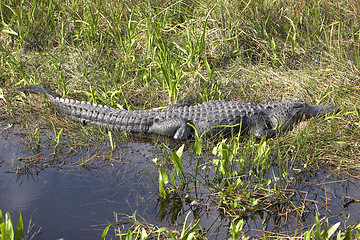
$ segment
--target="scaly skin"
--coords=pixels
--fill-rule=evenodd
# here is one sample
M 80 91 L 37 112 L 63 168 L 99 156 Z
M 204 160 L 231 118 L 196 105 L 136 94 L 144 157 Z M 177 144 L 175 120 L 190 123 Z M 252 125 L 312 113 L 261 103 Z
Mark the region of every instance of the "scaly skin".
M 253 133 L 256 138 L 262 138 L 263 136 L 274 137 L 281 132 L 289 129 L 300 120 L 304 118 L 307 119 L 326 113 L 330 113 L 334 111 L 334 105 L 309 105 L 299 100 L 289 100 L 276 103 L 262 104 L 241 103 L 228 101 L 212 101 L 193 106 L 186 103 L 176 104 L 160 110 L 142 110 L 138 111 L 126 110 L 122 110 L 101 105 L 60 98 L 46 89 L 41 85 L 33 85 L 17 89 L 26 92 L 43 94 L 49 99 L 55 108 L 61 115 L 84 124 L 88 123 L 114 130 L 123 130 L 131 132 L 158 134 L 173 137 L 176 139 L 185 139 L 190 137 L 194 130 L 190 125 L 194 126 L 200 135 L 205 134 L 206 136 L 219 134 L 224 135 L 240 133 L 244 135 Z

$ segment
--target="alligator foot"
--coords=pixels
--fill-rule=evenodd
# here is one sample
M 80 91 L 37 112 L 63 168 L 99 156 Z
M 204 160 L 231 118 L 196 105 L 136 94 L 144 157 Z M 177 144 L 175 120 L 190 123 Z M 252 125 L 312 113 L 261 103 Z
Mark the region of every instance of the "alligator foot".
M 192 130 L 192 126 L 188 125 L 189 121 L 186 120 L 181 118 L 176 117 L 165 120 L 155 119 L 155 120 L 152 126 L 150 127 L 148 132 L 150 133 L 164 135 L 172 137 L 175 139 L 181 140 L 186 139 L 190 137 Z

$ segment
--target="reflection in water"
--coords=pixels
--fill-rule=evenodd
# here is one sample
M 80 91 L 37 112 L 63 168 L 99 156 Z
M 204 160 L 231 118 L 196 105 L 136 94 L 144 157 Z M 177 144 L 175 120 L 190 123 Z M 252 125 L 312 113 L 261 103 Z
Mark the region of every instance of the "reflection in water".
M 132 215 L 135 211 L 147 222 L 161 226 L 181 224 L 188 212 L 192 213 L 188 221 L 201 218 L 200 223 L 208 239 L 224 239 L 228 236 L 227 229 L 230 222 L 207 187 L 189 186 L 190 192 L 172 192 L 165 200 L 158 197 L 157 170 L 151 159 L 155 158 L 164 159 L 158 147 L 148 143 L 135 143 L 117 144 L 117 151 L 109 151 L 107 146 L 99 145 L 78 146 L 74 145 L 69 148 L 48 148 L 40 146 L 35 153 L 27 147 L 29 143 L 24 141 L 19 129 L 15 126 L 5 131 L 0 124 L 0 195 L 0 207 L 3 212 L 9 211 L 15 220 L 19 209 L 26 223 L 32 214 L 34 224 L 43 229 L 37 239 L 100 239 L 101 232 L 107 224 L 114 222 L 114 213 Z M 245 227 L 248 231 L 246 235 L 261 235 L 261 231 L 276 232 L 291 231 L 297 228 L 307 227 L 313 223 L 315 210 L 328 217 L 330 225 L 334 224 L 349 215 L 348 224 L 358 223 L 360 214 L 357 201 L 342 208 L 349 198 L 360 199 L 359 186 L 360 182 L 354 179 L 346 179 L 328 171 L 316 171 L 312 173 L 293 174 L 297 181 L 291 202 L 297 206 L 297 211 L 288 212 L 289 207 L 279 202 L 266 211 L 254 211 L 241 216 L 245 221 Z M 184 153 L 183 164 L 190 173 L 195 166 L 193 153 Z
M 0 202 L 1 202 L 0 206 L 7 206 L 8 211 L 22 211 L 28 209 L 31 205 L 31 200 L 40 198 L 40 187 L 37 185 L 41 185 L 41 181 L 36 184 L 32 181 L 25 181 L 20 184 L 15 180 L 14 176 L 0 174 L 0 178 L 1 186 L 0 185 L 1 193 L 1 198 Z
M 167 198 L 163 199 L 160 198 L 158 202 L 158 212 L 157 216 L 160 221 L 170 221 L 171 224 L 174 224 L 178 222 L 178 218 L 183 215 L 183 207 L 184 205 L 180 196 L 178 192 L 173 192 L 172 194 L 168 194 Z

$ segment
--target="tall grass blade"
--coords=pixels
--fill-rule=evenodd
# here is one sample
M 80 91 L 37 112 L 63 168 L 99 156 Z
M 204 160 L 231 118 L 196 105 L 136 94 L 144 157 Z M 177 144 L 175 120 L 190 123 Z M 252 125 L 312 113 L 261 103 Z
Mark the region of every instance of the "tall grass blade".
M 116 147 L 116 145 L 113 140 L 112 133 L 111 131 L 108 131 L 108 134 L 111 148 L 113 151 Z

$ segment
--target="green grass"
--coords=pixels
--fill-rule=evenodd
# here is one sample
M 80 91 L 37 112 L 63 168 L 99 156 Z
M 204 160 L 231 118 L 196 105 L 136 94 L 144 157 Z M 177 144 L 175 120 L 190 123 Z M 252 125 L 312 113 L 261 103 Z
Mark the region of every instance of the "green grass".
M 284 200 L 291 189 L 289 170 L 306 171 L 332 165 L 345 175 L 357 173 L 360 162 L 359 142 L 360 136 L 360 54 L 360 9 L 357 1 L 312 1 L 211 1 L 207 0 L 193 1 L 113 1 L 107 0 L 87 1 L 83 0 L 65 1 L 51 0 L 31 1 L 3 0 L 0 4 L 0 98 L 1 119 L 15 119 L 23 125 L 34 123 L 28 132 L 34 144 L 39 141 L 39 126 L 45 126 L 55 133 L 49 137 L 53 145 L 66 144 L 69 135 L 85 142 L 101 141 L 110 143 L 110 148 L 116 148 L 116 142 L 126 141 L 134 136 L 125 133 L 115 134 L 92 127 L 79 125 L 58 116 L 43 97 L 33 95 L 27 96 L 14 90 L 19 86 L 41 83 L 61 96 L 127 109 L 150 109 L 186 101 L 194 104 L 211 100 L 222 99 L 245 102 L 272 102 L 287 99 L 299 99 L 320 104 L 334 104 L 340 111 L 332 116 L 307 121 L 282 137 L 258 143 L 251 138 L 229 139 L 225 142 L 218 139 L 197 140 L 196 152 L 198 157 L 196 168 L 192 174 L 197 184 L 201 184 L 201 160 L 212 148 L 219 161 L 213 163 L 218 174 L 218 179 L 211 179 L 214 193 L 230 217 L 233 210 L 245 202 L 243 211 L 250 211 L 258 206 L 263 207 L 279 199 Z M 181 170 L 181 156 L 174 152 L 172 158 L 176 166 L 176 172 L 171 173 L 160 167 L 163 188 L 160 192 L 164 197 L 176 185 L 186 190 L 190 188 Z M 269 156 L 276 160 L 276 167 L 281 174 L 277 182 L 269 182 L 270 176 L 265 172 L 274 167 L 268 160 Z M 256 186 L 255 197 L 239 190 L 240 186 Z M 244 152 L 251 156 L 250 160 L 244 157 Z M 171 179 L 166 179 L 165 174 L 169 175 Z M 265 194 L 269 198 L 261 198 Z

